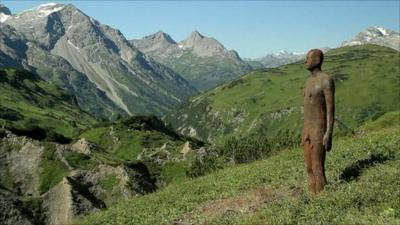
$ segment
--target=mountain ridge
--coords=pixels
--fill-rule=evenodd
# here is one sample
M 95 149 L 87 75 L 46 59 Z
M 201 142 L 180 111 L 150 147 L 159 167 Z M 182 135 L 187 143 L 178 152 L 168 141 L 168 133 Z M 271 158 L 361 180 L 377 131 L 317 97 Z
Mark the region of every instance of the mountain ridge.
M 22 34 L 27 41 L 31 42 L 33 47 L 28 49 L 35 49 L 42 52 L 44 57 L 48 59 L 54 58 L 61 65 L 54 68 L 63 70 L 67 65 L 77 73 L 87 77 L 87 82 L 103 93 L 109 99 L 105 103 L 112 112 L 104 114 L 109 116 L 117 113 L 128 114 L 149 113 L 161 115 L 187 98 L 197 92 L 186 80 L 172 70 L 158 63 L 132 46 L 125 38 L 120 31 L 109 26 L 105 25 L 90 17 L 71 4 L 44 4 L 9 17 L 4 23 L 15 28 L 17 32 Z M 33 65 L 37 71 L 49 70 L 48 66 L 40 63 L 41 59 L 37 59 L 36 55 L 29 54 L 27 58 L 29 58 L 28 62 L 39 62 L 40 65 Z M 65 81 L 69 79 L 66 73 L 62 77 L 60 86 L 68 86 Z M 79 96 L 85 100 L 95 106 L 95 102 L 85 96 Z M 79 86 L 75 86 L 75 94 L 79 95 Z M 50 81 L 56 79 L 60 82 L 59 78 L 50 77 Z M 68 63 L 61 64 L 65 59 Z M 98 109 L 97 113 L 102 114 Z M 48 72 L 46 76 L 51 76 Z
M 178 42 L 174 40 L 167 34 L 160 31 L 152 35 L 148 35 L 141 39 L 130 40 L 130 43 L 140 50 L 154 58 L 157 61 L 169 67 L 180 74 L 199 90 L 207 90 L 222 82 L 236 78 L 251 70 L 251 66 L 242 60 L 237 52 L 233 50 L 228 50 L 215 38 L 203 36 L 199 31 L 195 30 L 186 38 Z M 167 38 L 159 38 L 163 36 Z
M 341 46 L 347 46 L 367 44 L 374 44 L 391 48 L 400 51 L 400 33 L 394 31 L 380 26 L 372 26 L 374 27 L 370 27 L 365 30 L 358 33 L 355 37 L 350 40 L 343 42 Z

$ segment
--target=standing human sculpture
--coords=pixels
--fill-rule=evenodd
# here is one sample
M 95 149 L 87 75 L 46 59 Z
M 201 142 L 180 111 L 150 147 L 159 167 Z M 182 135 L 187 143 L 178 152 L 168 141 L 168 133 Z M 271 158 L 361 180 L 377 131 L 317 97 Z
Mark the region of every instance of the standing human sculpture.
M 314 194 L 319 193 L 327 183 L 325 173 L 325 160 L 326 152 L 331 150 L 332 144 L 332 137 L 334 122 L 334 116 L 335 106 L 334 99 L 335 87 L 333 79 L 327 74 L 321 71 L 321 67 L 324 57 L 323 52 L 318 49 L 312 49 L 307 54 L 305 63 L 305 67 L 310 71 L 310 75 L 306 81 L 304 95 L 304 125 L 302 135 L 302 143 L 304 151 L 304 155 L 308 178 L 309 191 Z

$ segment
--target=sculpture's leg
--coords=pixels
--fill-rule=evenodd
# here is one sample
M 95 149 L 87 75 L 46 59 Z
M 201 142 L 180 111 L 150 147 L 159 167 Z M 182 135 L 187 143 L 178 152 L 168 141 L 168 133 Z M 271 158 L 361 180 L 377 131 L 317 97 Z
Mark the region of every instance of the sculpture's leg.
M 314 142 L 316 143 L 312 143 L 314 147 L 313 152 L 311 155 L 312 161 L 312 171 L 315 178 L 315 193 L 322 191 L 326 183 L 325 171 L 324 166 L 325 155 L 325 151 L 323 148 L 322 142 Z
M 327 184 L 327 181 L 325 173 L 325 162 L 326 156 L 326 152 L 323 148 L 322 163 L 322 168 L 323 174 L 325 185 Z
M 311 144 L 309 139 L 305 141 L 303 147 L 304 152 L 304 156 L 306 168 L 308 179 L 308 186 L 309 192 L 310 192 L 314 194 L 316 193 L 316 188 L 315 190 L 316 182 L 315 177 L 313 173 L 312 159 L 313 145 Z

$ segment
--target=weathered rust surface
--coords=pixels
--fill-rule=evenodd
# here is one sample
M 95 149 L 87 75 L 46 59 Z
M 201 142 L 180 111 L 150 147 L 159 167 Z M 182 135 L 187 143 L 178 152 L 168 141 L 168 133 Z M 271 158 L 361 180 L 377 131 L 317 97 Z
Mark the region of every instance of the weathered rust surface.
M 306 56 L 305 67 L 310 71 L 310 75 L 306 81 L 304 93 L 304 125 L 302 135 L 302 143 L 304 151 L 304 156 L 308 177 L 309 192 L 316 194 L 322 190 L 327 182 L 325 174 L 325 160 L 326 152 L 331 150 L 332 144 L 332 135 L 333 131 L 335 106 L 334 99 L 335 87 L 333 79 L 327 74 L 321 71 L 321 67 L 323 62 L 324 56 L 322 51 L 318 49 L 311 49 Z

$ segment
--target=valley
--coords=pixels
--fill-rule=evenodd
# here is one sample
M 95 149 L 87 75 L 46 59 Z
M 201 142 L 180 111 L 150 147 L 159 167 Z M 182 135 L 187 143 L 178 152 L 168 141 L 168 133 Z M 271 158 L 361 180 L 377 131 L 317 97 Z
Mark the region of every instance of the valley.
M 333 147 L 326 160 L 328 183 L 325 190 L 316 196 L 308 194 L 301 140 L 303 117 L 304 82 L 310 74 L 304 67 L 305 52 L 285 51 L 264 53 L 262 57 L 244 58 L 222 41 L 193 29 L 179 41 L 163 30 L 138 38 L 127 38 L 122 31 L 91 16 L 73 4 L 47 3 L 14 13 L 0 2 L 0 224 L 9 225 L 127 224 L 138 225 L 155 224 L 192 225 L 209 224 L 222 225 L 243 224 L 400 224 L 399 186 L 400 134 L 400 33 L 378 26 L 369 27 L 337 46 L 320 46 L 325 55 L 322 70 L 333 77 L 336 87 L 336 105 Z M 150 21 L 143 20 L 143 26 Z

